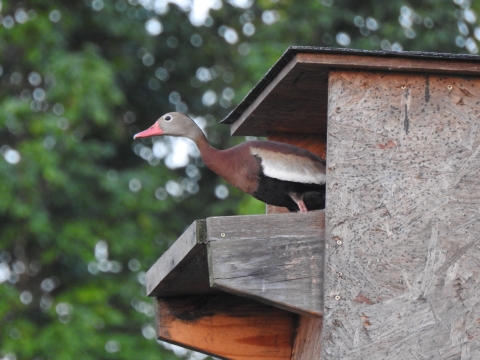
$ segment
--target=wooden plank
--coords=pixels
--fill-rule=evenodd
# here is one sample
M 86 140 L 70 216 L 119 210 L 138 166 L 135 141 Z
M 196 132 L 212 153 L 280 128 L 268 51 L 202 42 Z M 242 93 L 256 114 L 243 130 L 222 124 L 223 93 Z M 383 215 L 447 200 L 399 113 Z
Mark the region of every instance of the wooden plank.
M 326 312 L 323 327 L 322 359 L 480 359 L 480 223 L 479 219 L 480 199 L 480 132 L 478 128 L 480 88 L 480 79 L 418 74 L 394 74 L 367 72 L 333 71 L 330 77 L 327 178 L 325 293 L 324 298 Z
M 209 281 L 208 267 L 205 240 L 205 220 L 196 220 L 179 238 L 159 259 L 148 271 L 146 275 L 147 296 L 177 296 L 195 294 L 203 294 L 217 292 L 210 288 Z
M 159 339 L 224 359 L 244 359 L 285 360 L 290 359 L 293 345 L 293 341 L 298 319 L 298 315 L 254 301 L 227 294 L 157 299 L 157 334 Z
M 320 359 L 322 343 L 321 341 L 322 333 L 322 318 L 313 318 L 305 316 L 300 316 L 297 332 L 295 337 L 291 360 L 305 360 Z
M 308 64 L 314 66 L 321 67 L 324 71 L 334 69 L 334 70 L 343 69 L 362 71 L 369 70 L 374 70 L 384 72 L 400 72 L 429 74 L 470 76 L 480 75 L 480 61 L 476 60 L 455 60 L 444 58 L 411 57 L 397 56 L 381 56 L 357 54 L 313 53 L 298 53 L 295 58 L 299 63 Z
M 323 283 L 324 211 L 270 215 L 239 216 L 207 218 L 208 255 L 211 286 L 223 291 L 258 300 L 297 313 L 312 316 L 321 316 L 323 309 L 322 297 Z

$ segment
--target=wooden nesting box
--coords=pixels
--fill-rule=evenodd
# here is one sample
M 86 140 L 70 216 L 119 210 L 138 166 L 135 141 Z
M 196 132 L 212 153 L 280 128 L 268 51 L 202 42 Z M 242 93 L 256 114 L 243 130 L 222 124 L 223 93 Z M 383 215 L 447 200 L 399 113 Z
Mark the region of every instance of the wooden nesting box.
M 260 82 L 223 122 L 231 125 L 233 135 L 266 136 L 270 139 L 296 144 L 327 158 L 327 199 L 325 212 L 214 218 L 196 222 L 159 260 L 146 275 L 149 294 L 158 297 L 158 334 L 160 338 L 225 358 L 242 359 L 480 359 L 480 61 L 477 56 L 421 53 L 368 52 L 300 47 L 293 47 L 288 50 Z M 281 209 L 269 207 L 267 213 L 280 213 Z

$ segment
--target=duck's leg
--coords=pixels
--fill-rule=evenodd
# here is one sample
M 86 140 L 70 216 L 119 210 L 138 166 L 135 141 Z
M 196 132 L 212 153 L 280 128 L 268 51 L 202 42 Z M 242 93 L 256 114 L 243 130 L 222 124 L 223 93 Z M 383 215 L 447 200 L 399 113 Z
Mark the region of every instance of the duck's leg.
M 303 195 L 299 195 L 295 193 L 291 193 L 289 194 L 292 199 L 297 205 L 299 208 L 299 212 L 308 212 L 308 210 L 303 200 Z

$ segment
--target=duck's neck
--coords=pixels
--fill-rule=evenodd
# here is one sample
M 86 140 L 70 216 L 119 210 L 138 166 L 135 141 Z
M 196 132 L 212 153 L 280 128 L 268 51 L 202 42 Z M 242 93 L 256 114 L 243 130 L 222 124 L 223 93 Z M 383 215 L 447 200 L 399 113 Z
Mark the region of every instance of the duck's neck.
M 203 137 L 194 140 L 201 154 L 203 161 L 208 168 L 232 185 L 248 193 L 252 193 L 258 186 L 257 172 L 261 170 L 258 169 L 259 164 L 253 159 L 253 163 L 248 161 L 252 161 L 251 157 L 248 152 L 242 151 L 242 147 L 238 146 L 224 150 L 218 150 L 213 148 L 208 142 L 204 135 Z
M 222 176 L 223 175 L 220 167 L 222 151 L 214 148 L 209 143 L 204 134 L 203 136 L 199 137 L 195 139 L 192 139 L 196 144 L 200 152 L 203 161 L 207 167 L 218 175 Z

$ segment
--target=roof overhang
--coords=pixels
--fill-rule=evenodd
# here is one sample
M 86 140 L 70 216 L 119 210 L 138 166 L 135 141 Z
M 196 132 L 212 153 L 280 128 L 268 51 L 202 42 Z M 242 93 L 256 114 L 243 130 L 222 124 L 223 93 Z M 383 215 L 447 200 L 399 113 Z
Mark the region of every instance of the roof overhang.
M 277 62 L 229 115 L 220 123 L 231 124 L 231 135 L 267 136 L 273 133 L 326 134 L 328 106 L 328 76 L 330 71 L 338 69 L 364 71 L 375 71 L 450 74 L 465 76 L 480 75 L 480 55 L 415 52 L 369 51 L 311 47 L 289 47 Z

